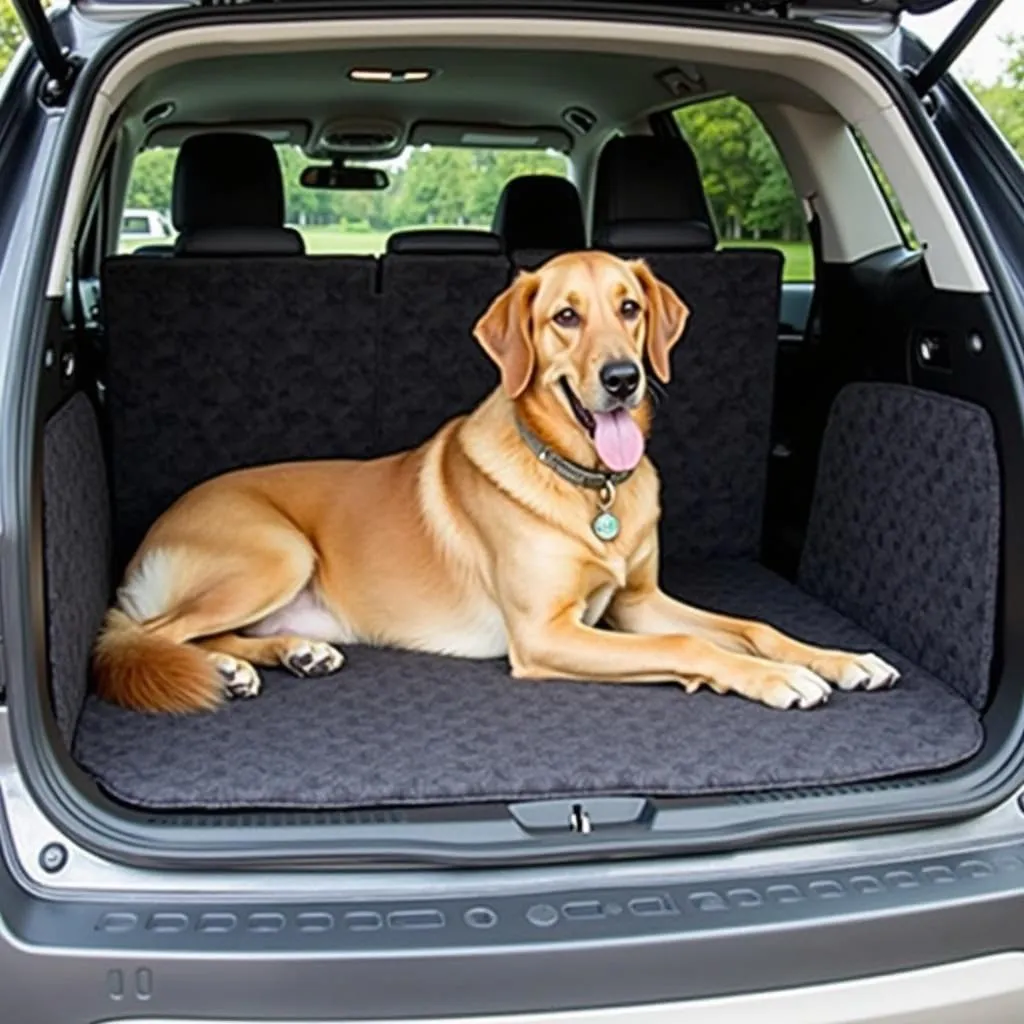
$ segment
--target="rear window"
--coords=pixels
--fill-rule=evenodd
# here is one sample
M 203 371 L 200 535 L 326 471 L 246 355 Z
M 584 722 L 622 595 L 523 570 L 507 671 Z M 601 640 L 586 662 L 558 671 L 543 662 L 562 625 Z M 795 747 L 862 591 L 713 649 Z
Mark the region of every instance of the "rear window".
M 779 249 L 784 259 L 784 279 L 795 282 L 810 282 L 813 278 L 813 257 L 803 206 L 774 142 L 751 107 L 733 96 L 687 104 L 673 112 L 677 125 L 693 149 L 722 247 L 756 246 Z
M 341 191 L 307 188 L 298 183 L 302 170 L 313 163 L 295 146 L 277 146 L 285 190 L 287 225 L 300 231 L 310 254 L 382 254 L 389 234 L 399 230 L 425 227 L 490 229 L 500 194 L 506 183 L 519 175 L 541 173 L 567 177 L 570 163 L 563 154 L 543 151 L 424 146 L 408 148 L 395 160 L 362 164 L 385 169 L 391 181 L 386 189 L 371 191 Z M 125 206 L 152 210 L 169 216 L 176 149 L 165 148 L 142 151 L 134 161 Z M 125 217 L 119 251 L 130 252 L 139 244 Z

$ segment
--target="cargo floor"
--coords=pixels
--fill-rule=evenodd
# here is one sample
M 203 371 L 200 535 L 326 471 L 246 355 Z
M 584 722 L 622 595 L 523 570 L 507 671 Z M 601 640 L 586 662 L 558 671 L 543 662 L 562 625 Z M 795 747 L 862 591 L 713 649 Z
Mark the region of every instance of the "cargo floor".
M 899 666 L 904 676 L 891 692 L 835 694 L 827 705 L 810 711 L 776 711 L 733 696 L 687 695 L 677 687 L 514 681 L 504 661 L 477 662 L 406 652 L 350 648 L 344 670 L 323 680 L 303 681 L 273 670 L 264 673 L 264 691 L 256 700 L 236 702 L 215 713 L 183 717 L 150 716 L 129 712 L 89 697 L 73 743 L 76 758 L 114 798 L 151 809 L 348 808 L 612 794 L 682 796 L 856 782 L 939 769 L 968 759 L 982 744 L 982 728 L 976 711 L 951 688 L 872 639 L 864 630 L 755 563 L 721 562 L 677 567 L 666 572 L 666 589 L 682 599 L 728 613 L 762 618 L 808 641 L 860 650 L 874 649 Z

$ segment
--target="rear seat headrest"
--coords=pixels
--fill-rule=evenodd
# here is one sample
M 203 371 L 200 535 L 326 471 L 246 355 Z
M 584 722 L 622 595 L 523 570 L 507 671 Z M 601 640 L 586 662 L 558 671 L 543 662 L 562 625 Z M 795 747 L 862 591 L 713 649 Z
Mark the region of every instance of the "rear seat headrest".
M 283 226 L 285 213 L 284 191 L 279 161 L 272 143 L 263 137 L 245 133 L 217 132 L 188 137 L 181 146 L 175 166 L 172 202 L 172 221 L 180 234 L 175 248 L 177 253 L 230 254 L 291 254 L 304 252 L 301 235 Z
M 605 146 L 598 161 L 594 202 L 594 245 L 598 247 L 642 251 L 698 251 L 715 249 L 717 239 L 695 157 L 689 145 L 682 139 L 647 136 L 616 137 Z
M 469 229 L 410 229 L 392 233 L 387 240 L 386 252 L 390 254 L 450 255 L 501 255 L 504 251 L 500 238 L 494 233 Z
M 493 231 L 502 238 L 506 249 L 510 252 L 525 250 L 549 250 L 553 253 L 577 250 L 586 248 L 586 234 L 579 192 L 571 181 L 551 175 L 538 174 L 520 176 L 509 181 L 502 192 L 494 216 Z

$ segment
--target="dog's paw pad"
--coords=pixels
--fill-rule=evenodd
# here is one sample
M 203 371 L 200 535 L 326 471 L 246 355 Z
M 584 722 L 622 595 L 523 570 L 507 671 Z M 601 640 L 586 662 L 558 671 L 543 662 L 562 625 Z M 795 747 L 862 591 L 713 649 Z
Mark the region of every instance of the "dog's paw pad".
M 297 676 L 309 678 L 326 676 L 340 670 L 345 660 L 341 652 L 329 644 L 316 641 L 307 641 L 290 651 L 285 660 L 285 666 Z
M 247 662 L 224 655 L 217 655 L 215 659 L 215 664 L 223 682 L 224 694 L 229 699 L 247 699 L 255 697 L 259 694 L 261 687 L 261 679 L 255 668 Z

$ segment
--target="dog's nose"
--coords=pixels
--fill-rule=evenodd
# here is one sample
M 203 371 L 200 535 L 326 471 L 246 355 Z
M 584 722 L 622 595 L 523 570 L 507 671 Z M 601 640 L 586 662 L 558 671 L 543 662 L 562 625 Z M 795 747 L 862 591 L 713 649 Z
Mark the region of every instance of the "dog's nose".
M 636 391 L 640 383 L 640 369 L 634 362 L 627 360 L 606 363 L 599 373 L 601 382 L 606 391 L 615 398 L 624 400 Z

